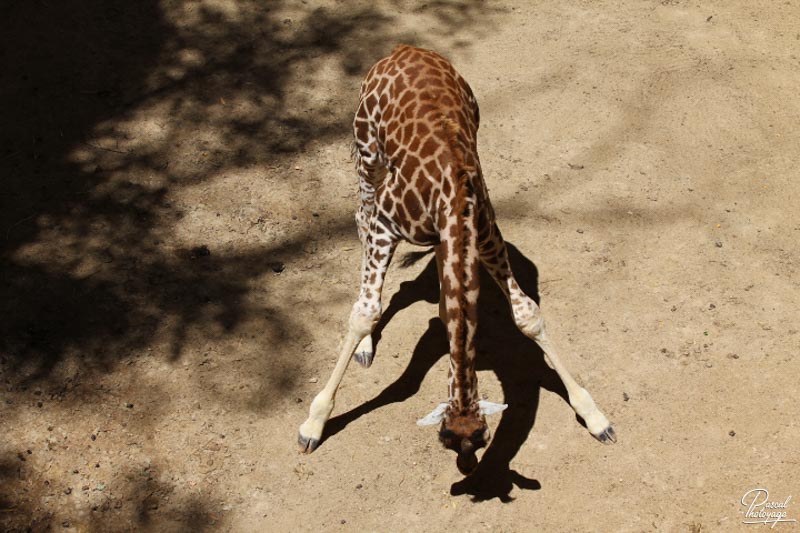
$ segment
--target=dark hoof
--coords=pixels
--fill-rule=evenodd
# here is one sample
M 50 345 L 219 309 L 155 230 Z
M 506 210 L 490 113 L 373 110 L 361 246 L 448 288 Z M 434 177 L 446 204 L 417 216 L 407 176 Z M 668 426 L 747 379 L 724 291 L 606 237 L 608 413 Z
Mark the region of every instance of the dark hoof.
M 319 444 L 319 440 L 317 439 L 305 437 L 301 434 L 298 434 L 298 446 L 300 453 L 312 453 L 316 449 Z
M 361 366 L 365 368 L 369 368 L 373 362 L 374 352 L 358 352 L 354 354 L 354 358 Z
M 609 426 L 599 434 L 594 436 L 600 441 L 605 444 L 612 444 L 617 442 L 615 431 L 612 426 Z

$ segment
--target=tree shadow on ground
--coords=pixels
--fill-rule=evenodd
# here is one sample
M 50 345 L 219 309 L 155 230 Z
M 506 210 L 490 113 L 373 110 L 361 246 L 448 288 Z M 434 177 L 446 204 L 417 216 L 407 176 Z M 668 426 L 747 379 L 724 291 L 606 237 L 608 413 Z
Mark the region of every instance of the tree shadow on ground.
M 370 65 L 399 42 L 426 44 L 398 21 L 396 11 L 409 7 L 402 2 L 319 8 L 301 2 L 246 0 L 231 3 L 98 0 L 63 1 L 0 2 L 0 173 L 2 179 L 0 222 L 0 374 L 7 395 L 35 386 L 57 390 L 77 372 L 86 383 L 166 339 L 167 350 L 153 350 L 154 356 L 174 363 L 190 344 L 193 330 L 210 342 L 223 341 L 249 320 L 261 320 L 260 330 L 270 332 L 271 349 L 278 350 L 289 338 L 309 338 L 295 312 L 274 297 L 283 265 L 289 269 L 304 256 L 304 246 L 312 239 L 342 240 L 356 233 L 351 216 L 330 220 L 324 226 L 300 220 L 288 230 L 276 214 L 287 201 L 271 194 L 270 185 L 298 178 L 296 174 L 280 171 L 321 143 L 347 142 L 360 80 Z M 263 210 L 255 215 L 264 237 L 245 246 L 222 247 L 195 226 L 185 223 L 208 207 L 196 204 L 215 195 L 194 192 L 235 174 L 249 176 L 265 190 Z M 433 30 L 453 42 L 485 22 L 483 1 L 437 2 L 436 9 L 419 12 Z M 295 366 L 272 364 L 268 370 L 279 375 L 263 381 L 293 388 Z M 15 435 L 14 415 L 29 407 L 8 401 L 0 429 Z M 231 231 L 245 234 L 256 221 L 229 215 Z M 25 495 L 2 493 L 2 506 L 23 509 Z M 249 194 L 229 185 L 231 212 Z M 20 516 L 22 528 L 46 517 L 44 509 Z M 310 194 L 298 201 L 310 206 L 320 199 Z M 83 401 L 70 391 L 68 401 Z
M 77 354 L 90 367 L 107 372 L 124 356 L 146 345 L 159 331 L 172 336 L 171 358 L 180 354 L 187 329 L 211 326 L 230 332 L 253 311 L 244 304 L 249 282 L 269 273 L 273 265 L 297 257 L 310 233 L 302 231 L 245 253 L 223 253 L 211 242 L 182 243 L 175 240 L 175 230 L 196 207 L 181 202 L 181 192 L 235 170 L 264 169 L 295 157 L 313 143 L 348 135 L 359 80 L 371 63 L 400 40 L 415 41 L 396 22 L 393 11 L 372 6 L 344 9 L 313 8 L 286 2 L 239 1 L 235 14 L 205 4 L 80 0 L 76 2 L 11 2 L 0 7 L 0 56 L 5 67 L 0 74 L 0 121 L 6 126 L 0 134 L 0 174 L 4 176 L 0 217 L 0 267 L 4 280 L 0 290 L 0 370 L 13 380 L 45 379 L 67 353 Z M 445 2 L 430 16 L 454 33 L 474 24 L 482 9 L 479 2 Z M 335 221 L 327 236 L 338 238 L 351 232 L 352 221 Z M 274 313 L 272 320 L 286 320 L 286 328 L 299 326 Z M 203 311 L 211 301 L 214 312 Z
M 541 349 L 516 328 L 507 300 L 492 279 L 481 268 L 481 289 L 479 307 L 478 355 L 477 370 L 493 370 L 501 384 L 504 396 L 503 402 L 510 406 L 504 412 L 490 444 L 474 473 L 451 487 L 452 495 L 470 494 L 475 501 L 497 498 L 504 502 L 511 501 L 510 493 L 514 486 L 527 490 L 537 490 L 542 487 L 536 479 L 530 479 L 510 468 L 510 464 L 534 426 L 538 407 L 540 388 L 556 393 L 568 402 L 566 390 L 556 373 L 545 363 Z M 358 418 L 388 404 L 404 401 L 417 393 L 425 376 L 438 360 L 449 352 L 445 329 L 438 317 L 430 320 L 428 328 L 417 343 L 408 366 L 401 376 L 374 398 L 348 412 L 332 418 L 326 425 L 324 439 L 331 438 Z M 399 290 L 392 298 L 375 331 L 375 340 L 379 339 L 382 330 L 395 314 L 418 301 L 438 302 L 439 292 L 435 262 L 432 258 L 416 279 L 402 283 Z M 538 303 L 538 269 L 515 246 L 508 244 L 511 266 L 521 288 Z

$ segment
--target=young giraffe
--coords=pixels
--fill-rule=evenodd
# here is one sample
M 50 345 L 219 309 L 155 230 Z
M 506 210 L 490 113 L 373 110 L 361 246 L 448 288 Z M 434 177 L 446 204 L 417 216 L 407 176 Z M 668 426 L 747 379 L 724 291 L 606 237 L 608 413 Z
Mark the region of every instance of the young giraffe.
M 335 394 L 351 357 L 367 368 L 374 357 L 371 334 L 381 315 L 381 294 L 384 277 L 398 240 L 403 239 L 417 245 L 435 245 L 440 284 L 440 316 L 446 326 L 450 348 L 449 398 L 418 422 L 421 426 L 442 423 L 439 435 L 444 445 L 458 453 L 457 465 L 464 474 L 470 473 L 478 463 L 474 451 L 486 445 L 490 435 L 484 416 L 501 411 L 508 406 L 479 400 L 475 368 L 479 262 L 483 264 L 509 299 L 516 325 L 527 336 L 537 342 L 567 389 L 570 405 L 585 422 L 589 431 L 603 443 L 616 442 L 613 429 L 587 392 L 570 375 L 548 339 L 538 305 L 521 290 L 512 273 L 505 244 L 496 223 L 477 155 L 478 105 L 470 87 L 447 60 L 435 53 L 401 44 L 371 69 L 361 86 L 359 105 L 354 120 L 355 155 L 360 189 L 360 205 L 355 217 L 362 246 L 361 290 L 349 318 L 349 329 L 331 378 L 311 404 L 309 417 L 299 428 L 299 446 L 303 452 L 312 452 L 317 446 L 333 409 Z

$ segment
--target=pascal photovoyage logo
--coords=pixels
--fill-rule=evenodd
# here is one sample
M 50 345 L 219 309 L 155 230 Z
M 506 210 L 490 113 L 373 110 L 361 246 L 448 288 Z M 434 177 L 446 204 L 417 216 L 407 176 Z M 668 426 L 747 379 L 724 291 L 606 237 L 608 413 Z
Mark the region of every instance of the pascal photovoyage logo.
M 762 488 L 757 488 L 746 492 L 742 497 L 741 504 L 745 509 L 740 511 L 744 516 L 743 524 L 756 524 L 769 525 L 773 528 L 780 523 L 796 523 L 797 519 L 788 517 L 788 509 L 791 498 L 791 494 L 782 501 L 778 500 L 772 501 L 770 499 L 769 490 Z

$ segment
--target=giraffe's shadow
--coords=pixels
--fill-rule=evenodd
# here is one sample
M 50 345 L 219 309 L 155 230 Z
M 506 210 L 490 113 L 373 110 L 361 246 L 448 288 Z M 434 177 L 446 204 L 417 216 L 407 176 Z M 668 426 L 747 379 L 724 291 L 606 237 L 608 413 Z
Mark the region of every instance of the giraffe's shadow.
M 521 489 L 536 490 L 542 487 L 537 480 L 527 478 L 510 468 L 510 463 L 534 427 L 541 386 L 567 399 L 566 390 L 556 374 L 545 364 L 542 353 L 536 344 L 521 333 L 515 325 L 505 297 L 490 277 L 482 269 L 479 309 L 478 351 L 477 370 L 492 370 L 500 382 L 508 408 L 504 412 L 490 443 L 474 473 L 451 486 L 451 495 L 469 494 L 476 500 L 499 499 L 504 502 L 511 501 L 510 493 L 514 485 Z M 431 319 L 428 328 L 417 343 L 408 366 L 400 376 L 377 396 L 352 410 L 330 419 L 325 428 L 324 441 L 333 436 L 359 417 L 388 404 L 403 401 L 417 393 L 426 374 L 440 358 L 449 352 L 445 329 L 437 316 Z M 399 290 L 392 298 L 373 334 L 376 347 L 376 357 L 380 357 L 378 344 L 383 329 L 397 313 L 418 301 L 438 302 L 438 279 L 435 262 L 431 257 L 426 267 L 415 280 L 402 283 Z M 507 245 L 512 269 L 521 288 L 538 303 L 538 269 L 512 245 Z

